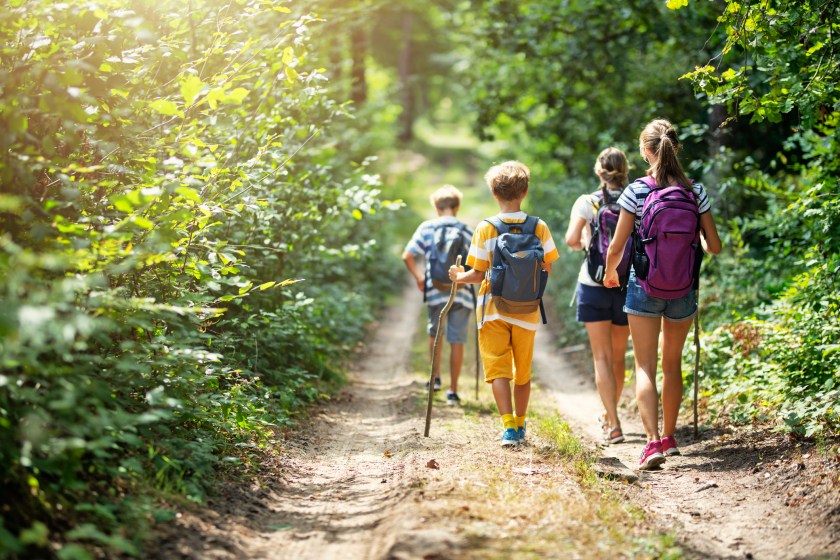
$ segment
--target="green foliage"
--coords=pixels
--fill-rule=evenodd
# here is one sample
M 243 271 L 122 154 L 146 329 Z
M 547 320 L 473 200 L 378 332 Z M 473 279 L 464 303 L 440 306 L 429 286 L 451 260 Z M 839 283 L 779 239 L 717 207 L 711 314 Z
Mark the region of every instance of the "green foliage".
M 840 363 L 836 349 L 840 343 L 840 304 L 835 283 L 840 267 L 840 214 L 835 203 L 838 193 L 837 127 L 840 116 L 840 74 L 835 59 L 840 42 L 836 16 L 840 3 L 833 0 L 822 2 L 729 2 L 719 18 L 722 48 L 709 64 L 685 75 L 692 82 L 699 95 L 726 106 L 730 115 L 722 126 L 733 124 L 740 115 L 749 115 L 752 122 L 781 122 L 794 111 L 798 122 L 767 170 L 744 165 L 742 179 L 745 189 L 759 196 L 766 204 L 732 220 L 726 236 L 731 248 L 712 268 L 709 290 L 713 322 L 724 321 L 723 309 L 735 310 L 735 323 L 719 326 L 706 340 L 712 404 L 743 421 L 757 417 L 781 423 L 782 427 L 809 435 L 840 430 L 839 406 Z
M 277 427 L 288 424 L 298 408 L 317 399 L 337 378 L 338 366 L 360 338 L 376 303 L 392 284 L 394 265 L 375 236 L 393 203 L 382 202 L 369 159 L 331 141 L 351 128 L 346 109 L 329 91 L 317 57 L 308 46 L 320 21 L 283 4 L 253 0 L 204 2 L 187 10 L 181 2 L 134 3 L 103 0 L 95 3 L 14 2 L 0 13 L 0 129 L 0 279 L 0 493 L 11 507 L 0 510 L 0 554 L 55 555 L 60 558 L 88 558 L 106 553 L 135 555 L 151 524 L 172 518 L 159 504 L 158 495 L 202 500 L 220 467 L 251 464 L 256 449 L 273 443 Z

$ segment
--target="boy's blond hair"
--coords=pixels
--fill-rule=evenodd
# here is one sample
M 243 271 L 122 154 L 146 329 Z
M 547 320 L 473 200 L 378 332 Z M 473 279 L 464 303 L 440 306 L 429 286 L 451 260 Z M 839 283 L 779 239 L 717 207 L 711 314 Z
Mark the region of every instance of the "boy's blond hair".
M 530 172 L 529 168 L 520 162 L 516 161 L 508 161 L 491 167 L 485 175 L 485 180 L 491 191 L 496 197 L 502 200 L 509 201 L 521 198 L 528 188 L 529 182 Z
M 454 210 L 460 207 L 462 196 L 461 191 L 452 185 L 445 185 L 438 189 L 430 196 L 430 200 L 433 206 L 438 210 L 443 210 L 450 209 Z

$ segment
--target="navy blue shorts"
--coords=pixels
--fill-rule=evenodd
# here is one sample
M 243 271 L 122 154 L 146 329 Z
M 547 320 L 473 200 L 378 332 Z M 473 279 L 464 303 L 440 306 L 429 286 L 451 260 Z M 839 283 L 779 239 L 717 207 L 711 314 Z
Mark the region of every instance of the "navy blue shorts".
M 606 288 L 602 286 L 591 286 L 578 283 L 576 296 L 577 302 L 577 321 L 585 323 L 591 322 L 610 321 L 616 326 L 628 326 L 627 314 L 623 310 L 625 302 L 626 291 L 616 288 Z

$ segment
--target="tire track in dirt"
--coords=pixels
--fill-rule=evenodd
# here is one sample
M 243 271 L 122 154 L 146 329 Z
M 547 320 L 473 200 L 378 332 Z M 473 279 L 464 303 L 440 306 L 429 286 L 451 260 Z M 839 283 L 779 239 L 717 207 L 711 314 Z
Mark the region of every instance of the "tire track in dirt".
M 701 432 L 699 440 L 693 441 L 692 426 L 682 423 L 676 435 L 683 456 L 669 457 L 662 469 L 636 473 L 641 475 L 634 492 L 636 499 L 664 530 L 674 532 L 687 555 L 702 558 L 840 558 L 840 520 L 837 488 L 827 484 L 825 489 L 834 495 L 822 496 L 803 508 L 790 499 L 791 493 L 807 496 L 806 481 L 799 479 L 807 467 L 801 453 L 784 449 L 789 447 L 764 438 L 741 437 Z M 550 329 L 539 329 L 536 340 L 534 362 L 537 382 L 544 392 L 536 398 L 552 399 L 565 421 L 592 447 L 598 446 L 600 457 L 617 459 L 633 470 L 638 464 L 638 456 L 646 441 L 638 410 L 630 397 L 633 390 L 629 383 L 625 390 L 625 402 L 632 401 L 618 410 L 627 442 L 606 447 L 596 418 L 604 412 L 591 374 L 585 375 L 569 362 L 568 356 L 556 351 Z M 686 400 L 682 407 L 691 407 L 691 400 Z

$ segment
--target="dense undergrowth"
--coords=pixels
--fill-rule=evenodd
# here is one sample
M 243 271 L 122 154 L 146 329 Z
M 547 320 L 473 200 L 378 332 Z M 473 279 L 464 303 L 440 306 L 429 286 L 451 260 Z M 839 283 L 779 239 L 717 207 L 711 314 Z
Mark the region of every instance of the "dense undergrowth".
M 288 4 L 256 1 L 206 1 L 184 12 L 184 2 L 134 3 L 106 0 L 69 6 L 45 1 L 13 1 L 0 12 L 0 123 L 1 133 L 0 337 L 0 556 L 86 558 L 107 554 L 138 554 L 151 525 L 173 518 L 172 499 L 202 500 L 220 468 L 249 469 L 255 448 L 272 444 L 276 428 L 289 424 L 297 410 L 321 397 L 340 376 L 340 363 L 361 337 L 374 304 L 389 288 L 395 266 L 376 239 L 386 225 L 389 204 L 378 197 L 378 177 L 369 172 L 365 151 L 354 150 L 350 115 L 332 93 L 309 43 L 320 22 Z

